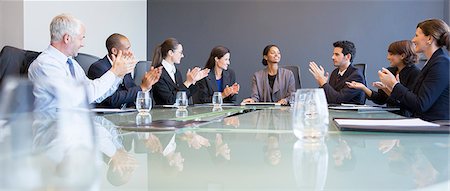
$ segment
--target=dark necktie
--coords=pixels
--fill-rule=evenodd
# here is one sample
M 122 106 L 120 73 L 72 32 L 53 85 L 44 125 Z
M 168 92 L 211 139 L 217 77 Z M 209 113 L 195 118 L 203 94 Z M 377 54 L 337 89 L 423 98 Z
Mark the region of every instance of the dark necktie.
M 70 58 L 68 58 L 67 63 L 69 65 L 69 69 L 71 74 L 74 79 L 75 77 L 74 67 L 72 62 Z

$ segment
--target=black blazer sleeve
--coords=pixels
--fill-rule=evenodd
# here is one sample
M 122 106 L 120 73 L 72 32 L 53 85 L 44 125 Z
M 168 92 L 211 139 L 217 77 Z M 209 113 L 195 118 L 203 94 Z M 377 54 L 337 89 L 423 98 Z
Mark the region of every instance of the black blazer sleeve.
M 174 83 L 165 69 L 163 69 L 163 71 L 159 80 L 153 87 L 153 95 L 156 105 L 171 105 L 175 103 L 176 97 L 176 93 L 179 91 L 186 91 L 188 98 L 191 96 L 191 92 L 195 92 L 196 90 L 196 85 L 191 85 L 188 89 L 184 84 L 182 78 L 181 73 L 177 70 L 175 74 L 176 82 L 178 83 Z
M 387 103 L 388 101 L 389 103 L 388 98 L 389 97 L 383 90 L 379 89 L 377 91 L 373 91 L 372 89 L 372 93 L 371 97 L 368 97 L 366 98 L 372 101 L 377 104 L 382 105 Z M 394 76 L 397 70 L 397 69 L 392 67 L 388 67 L 390 68 L 387 68 Z M 391 103 L 391 104 L 395 104 L 396 105 L 395 103 Z
M 140 87 L 135 85 L 133 80 L 130 74 L 125 74 L 122 84 L 120 84 L 117 90 L 110 96 L 97 105 L 100 107 L 115 108 L 120 108 L 124 104 L 130 105 L 134 105 L 137 94 L 138 91 L 142 91 Z M 98 61 L 91 65 L 88 71 L 88 77 L 91 79 L 95 79 L 100 77 L 110 69 L 111 65 L 106 56 L 104 58 Z
M 413 91 L 410 90 L 402 84 L 398 83 L 394 86 L 391 97 L 399 102 L 404 107 L 413 112 L 415 116 L 429 121 L 438 120 L 448 120 L 449 118 L 449 58 L 445 51 L 446 50 L 438 49 L 423 68 L 418 78 Z
M 198 87 L 197 90 L 197 91 L 194 95 L 194 102 L 197 103 L 211 103 L 212 100 L 211 95 L 213 90 L 209 84 L 211 80 L 209 77 L 206 77 L 196 83 Z
M 214 71 L 211 71 L 208 76 L 196 83 L 197 87 L 197 91 L 194 95 L 194 102 L 197 103 L 211 103 L 212 101 L 212 96 L 215 91 L 219 91 L 216 84 Z M 230 69 L 226 70 L 224 70 L 222 74 L 222 89 L 224 89 L 227 85 L 231 86 L 236 82 L 235 77 L 234 71 Z M 223 99 L 224 104 L 225 103 L 233 103 L 236 99 L 237 95 L 232 95 L 234 96 L 229 96 Z
M 329 81 L 338 81 L 334 87 L 329 83 L 324 84 L 322 88 L 324 89 L 328 103 L 329 104 L 354 103 L 353 104 L 365 104 L 365 93 L 361 90 L 348 88 L 345 82 L 349 82 L 353 81 L 358 82 L 365 84 L 364 77 L 360 71 L 353 67 L 349 67 L 345 73 L 349 72 L 348 77 L 346 73 L 344 79 L 339 80 L 338 77 L 337 69 L 333 71 Z

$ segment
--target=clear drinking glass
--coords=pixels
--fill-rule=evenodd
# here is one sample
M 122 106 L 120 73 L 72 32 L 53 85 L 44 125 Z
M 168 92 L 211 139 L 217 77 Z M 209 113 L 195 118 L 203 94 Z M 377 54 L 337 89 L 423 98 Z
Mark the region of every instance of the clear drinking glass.
M 136 102 L 136 109 L 137 109 L 139 113 L 147 113 L 151 110 L 152 104 L 152 102 L 151 97 L 149 92 L 146 92 L 140 91 L 137 93 Z
M 176 104 L 178 108 L 178 109 L 183 110 L 185 110 L 186 109 L 188 105 L 188 101 L 187 97 L 186 92 L 182 91 L 178 92 L 177 91 L 176 100 L 175 104 Z
M 218 108 L 222 106 L 223 101 L 222 97 L 222 93 L 220 92 L 214 92 L 213 95 L 212 99 L 212 103 L 214 108 Z
M 314 89 L 300 89 L 296 91 L 295 98 L 295 102 L 293 110 L 293 130 L 297 138 L 306 140 L 311 141 L 316 141 L 322 139 L 326 134 L 328 132 L 329 116 L 326 97 L 325 96 L 324 90 L 320 88 Z
M 289 104 L 291 108 L 294 108 L 295 100 L 295 94 L 292 94 L 289 98 Z

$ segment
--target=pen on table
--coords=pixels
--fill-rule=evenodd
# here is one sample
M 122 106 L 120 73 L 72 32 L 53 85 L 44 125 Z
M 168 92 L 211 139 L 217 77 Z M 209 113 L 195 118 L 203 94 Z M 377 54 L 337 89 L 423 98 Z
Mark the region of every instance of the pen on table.
M 122 104 L 120 109 L 123 110 L 127 109 L 126 108 L 126 105 L 128 104 L 125 103 L 123 104 Z

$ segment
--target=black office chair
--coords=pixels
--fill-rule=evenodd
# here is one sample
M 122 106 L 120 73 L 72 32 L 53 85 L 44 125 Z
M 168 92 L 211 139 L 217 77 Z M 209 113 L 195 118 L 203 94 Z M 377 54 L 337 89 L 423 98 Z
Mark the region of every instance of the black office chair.
M 367 85 L 366 72 L 366 64 L 364 63 L 356 63 L 358 64 L 354 64 L 353 66 L 362 72 L 364 79 L 364 84 Z M 366 100 L 366 99 L 364 99 L 363 102 L 364 105 Z
M 366 80 L 366 64 L 364 63 L 356 63 L 358 64 L 354 64 L 353 66 L 361 71 L 364 77 L 365 82 Z
M 10 46 L 4 46 L 0 53 L 0 85 L 8 76 L 18 76 L 27 78 L 28 70 L 30 65 L 38 56 L 41 53 L 39 52 L 25 50 Z
M 78 53 L 78 55 L 74 58 L 79 64 L 83 69 L 85 72 L 85 74 L 87 74 L 90 66 L 95 62 L 99 60 L 100 58 L 96 56 L 88 54 L 82 53 Z
M 152 62 L 150 61 L 139 61 L 136 66 L 134 70 L 134 81 L 137 86 L 141 85 L 143 77 L 147 71 L 149 71 L 151 67 Z
M 283 66 L 283 68 L 290 70 L 293 72 L 295 80 L 295 88 L 297 89 L 301 89 L 300 70 L 298 66 Z

